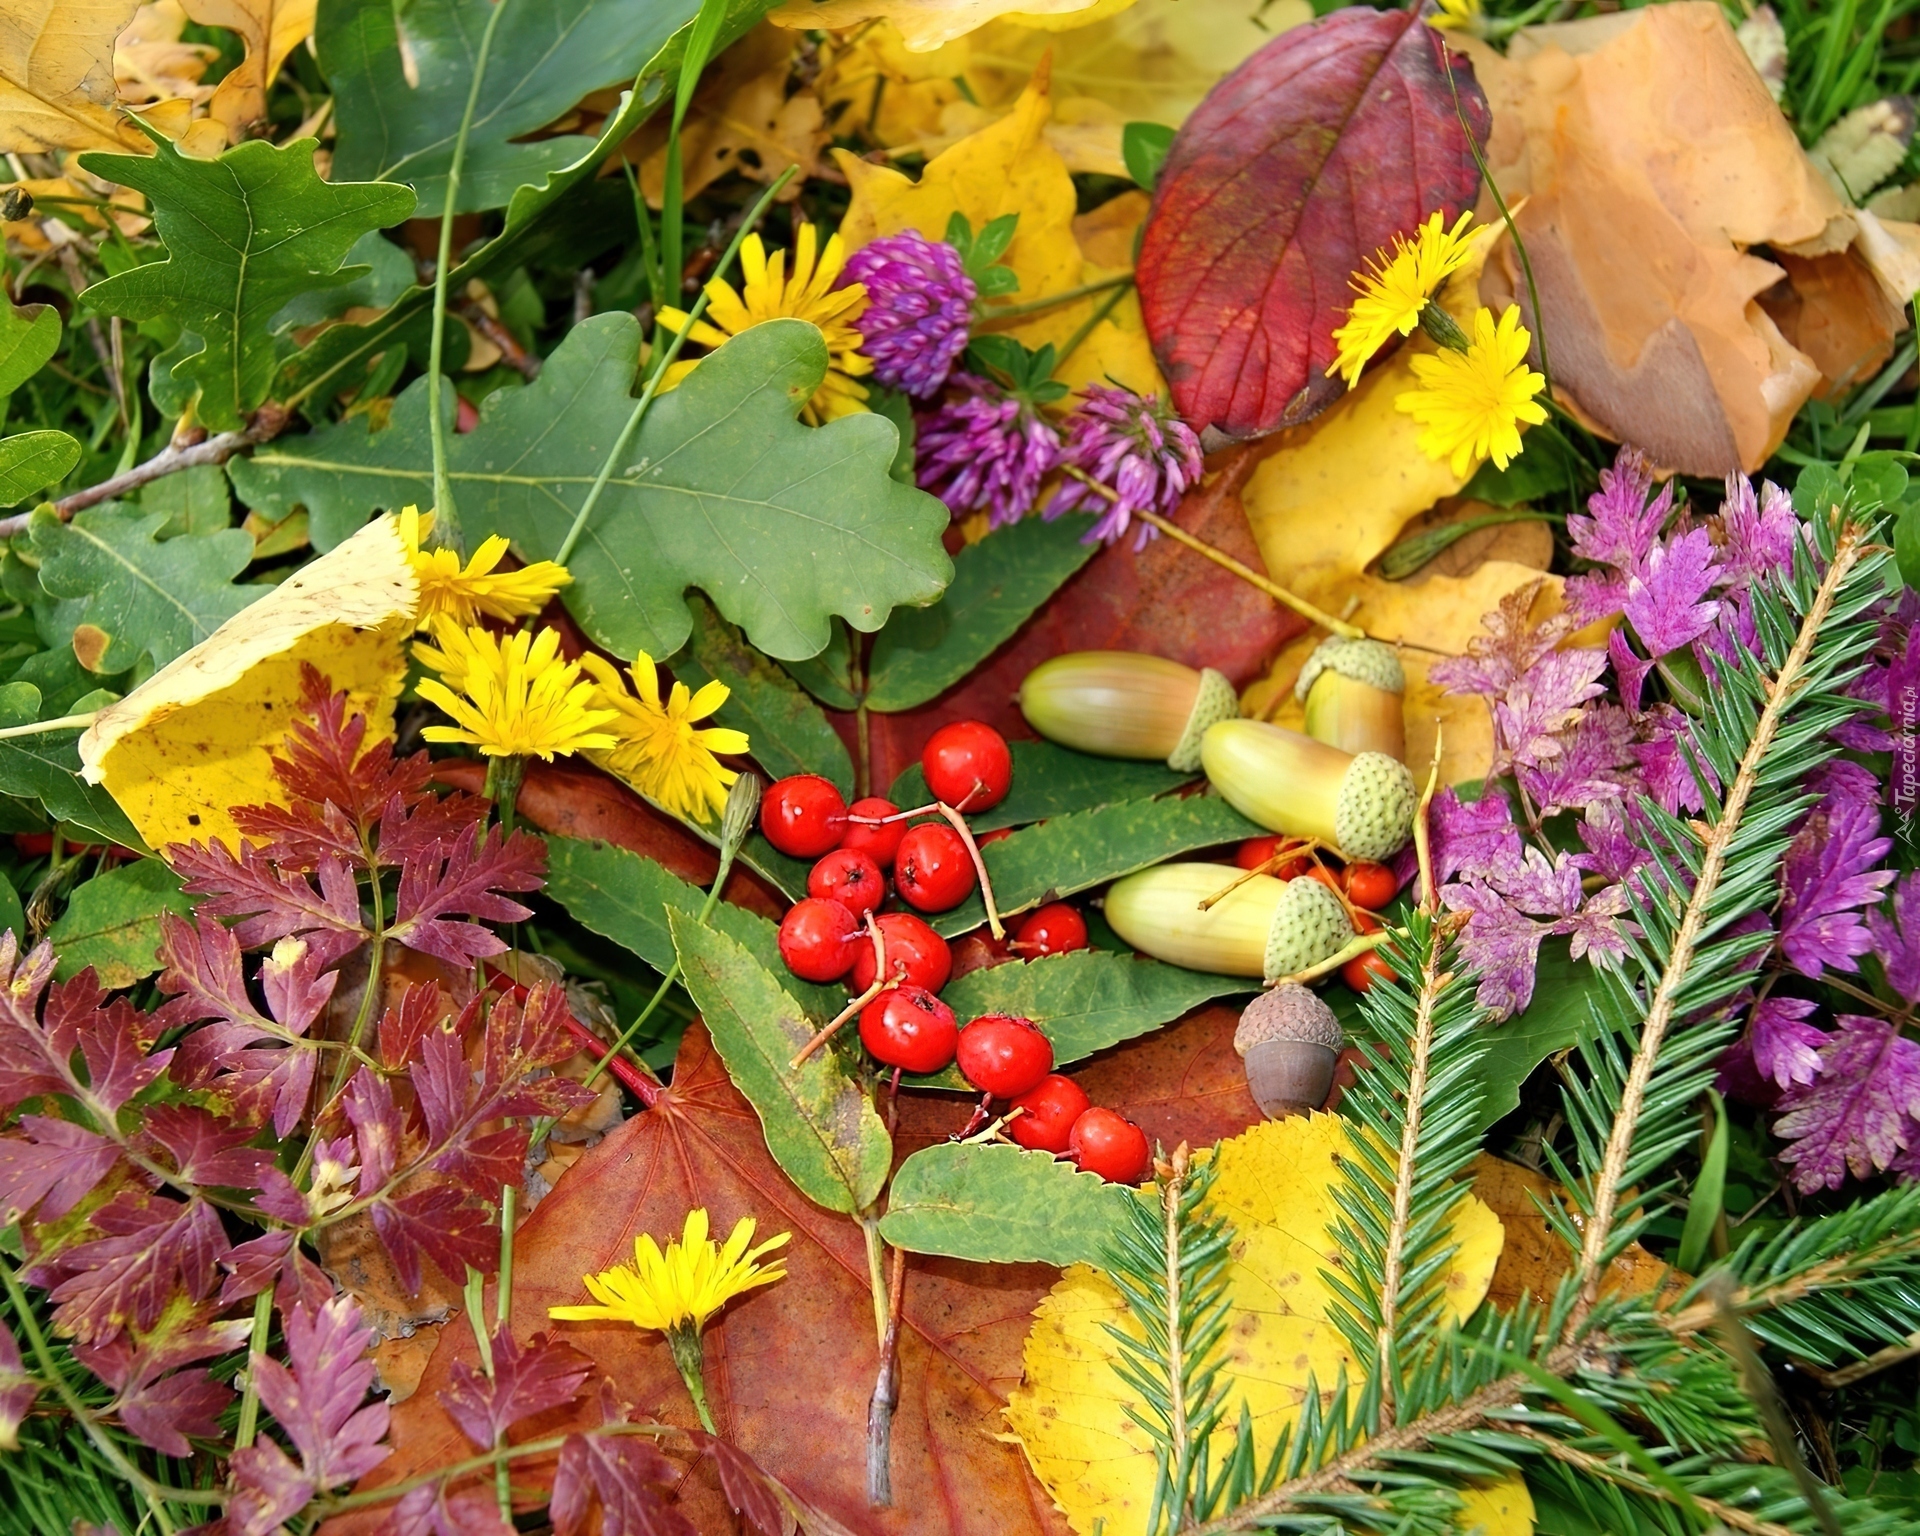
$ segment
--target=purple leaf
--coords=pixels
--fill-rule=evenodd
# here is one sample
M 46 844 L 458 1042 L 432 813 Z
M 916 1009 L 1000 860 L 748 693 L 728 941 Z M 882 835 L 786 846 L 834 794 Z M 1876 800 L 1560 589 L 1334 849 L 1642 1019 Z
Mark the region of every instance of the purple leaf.
M 1467 964 L 1480 975 L 1475 999 L 1497 1019 L 1525 1010 L 1531 1000 L 1540 943 L 1549 928 L 1516 911 L 1503 897 L 1484 884 L 1469 882 L 1443 886 L 1439 896 L 1449 910 L 1469 913 L 1469 919 L 1461 935 L 1461 953 Z
M 1641 573 L 1672 508 L 1672 486 L 1670 482 L 1649 500 L 1653 479 L 1648 461 L 1634 448 L 1622 447 L 1612 468 L 1600 471 L 1599 490 L 1588 499 L 1588 515 L 1572 514 L 1566 521 L 1573 554 L 1624 577 Z M 1587 596 L 1581 606 L 1587 618 L 1618 610 L 1620 604 L 1611 600 L 1614 594 L 1624 595 L 1624 583 L 1609 585 L 1607 578 L 1582 577 Z
M 1865 919 L 1874 951 L 1881 963 L 1888 983 L 1898 995 L 1910 1005 L 1920 1000 L 1920 871 L 1909 871 L 1892 891 L 1886 909 L 1870 912 Z
M 1512 762 L 1534 767 L 1562 752 L 1560 733 L 1574 723 L 1580 705 L 1605 691 L 1597 680 L 1607 665 L 1606 653 L 1596 648 L 1548 651 L 1516 678 L 1493 705 L 1495 738 L 1500 744 L 1490 774 L 1498 777 Z
M 1707 596 L 1720 578 L 1709 531 L 1701 527 L 1654 546 L 1639 573 L 1629 576 L 1624 613 L 1635 634 L 1654 660 L 1695 640 L 1717 620 L 1722 605 Z
M 386 1432 L 390 1410 L 384 1402 L 361 1407 L 376 1371 L 367 1353 L 375 1339 L 351 1297 L 341 1294 L 314 1312 L 299 1306 L 284 1317 L 287 1363 L 258 1354 L 252 1358 L 260 1399 L 300 1454 L 303 1474 L 319 1490 L 360 1477 L 387 1457 L 388 1449 L 379 1443 Z
M 1763 484 L 1757 497 L 1751 481 L 1736 473 L 1729 473 L 1719 518 L 1722 534 L 1723 580 L 1733 587 L 1744 588 L 1756 579 L 1779 575 L 1790 567 L 1794 544 L 1802 529 L 1788 492 L 1770 481 Z
M 16 1339 L 4 1322 L 0 1320 L 0 1451 L 12 1451 L 18 1448 L 18 1429 L 39 1394 L 40 1382 L 25 1371 L 22 1358 Z
M 697 1536 L 692 1523 L 658 1491 L 675 1483 L 679 1471 L 659 1450 L 637 1436 L 569 1435 L 561 1450 L 549 1511 L 557 1536 L 575 1536 L 586 1529 L 595 1502 L 602 1511 L 601 1536 Z
M 123 1425 L 147 1445 L 167 1456 L 186 1457 L 193 1452 L 188 1437 L 215 1440 L 221 1438 L 221 1415 L 234 1398 L 234 1392 L 204 1369 L 177 1371 L 143 1385 L 117 1399 L 114 1408 Z M 247 1325 L 243 1323 L 240 1336 L 244 1338 Z
M 1530 620 L 1531 609 L 1544 581 L 1532 582 L 1503 598 L 1498 608 L 1481 619 L 1484 632 L 1468 642 L 1468 656 L 1437 661 L 1429 670 L 1429 678 L 1448 692 L 1497 698 L 1578 626 L 1570 614 L 1561 612 L 1536 625 Z
M 1615 885 L 1602 888 L 1588 896 L 1577 911 L 1555 923 L 1553 932 L 1570 937 L 1570 954 L 1573 959 L 1588 957 L 1591 963 L 1605 965 L 1617 964 L 1626 955 L 1626 941 L 1620 930 L 1620 919 L 1628 910 L 1627 894 L 1623 886 Z
M 1616 807 L 1594 807 L 1575 828 L 1586 851 L 1569 856 L 1573 865 L 1610 883 L 1623 884 L 1631 880 L 1650 855 L 1634 840 Z
M 1838 1029 L 1819 1053 L 1819 1072 L 1811 1084 L 1789 1089 L 1780 1100 L 1781 1115 L 1774 1132 L 1790 1144 L 1782 1154 L 1797 1188 L 1806 1193 L 1840 1187 L 1849 1171 L 1858 1179 L 1887 1168 L 1920 1128 L 1913 1123 L 1920 1110 L 1920 1048 L 1884 1020 L 1842 1014 L 1836 1021 Z
M 1634 724 L 1627 711 L 1612 705 L 1595 704 L 1581 711 L 1572 729 L 1557 738 L 1557 750 L 1534 765 L 1522 765 L 1515 775 L 1542 817 L 1564 810 L 1583 810 L 1600 802 L 1617 802 L 1638 788 L 1636 776 L 1627 771 L 1636 763 L 1632 750 Z
M 1464 869 L 1482 870 L 1519 861 L 1521 841 L 1506 794 L 1497 788 L 1485 788 L 1476 801 L 1462 801 L 1453 786 L 1438 792 L 1429 806 L 1429 836 L 1435 879 L 1443 884 Z
M 1813 1000 L 1775 995 L 1766 996 L 1753 1010 L 1748 1030 L 1756 1070 L 1782 1089 L 1811 1085 L 1820 1069 L 1819 1050 L 1829 1042 L 1830 1036 L 1804 1021 L 1817 1009 Z
M 449 1492 L 444 1481 L 413 1489 L 395 1504 L 390 1536 L 514 1536 L 514 1528 L 502 1518 L 495 1497 L 472 1488 Z
M 38 1206 L 41 1221 L 58 1220 L 87 1196 L 119 1162 L 123 1151 L 118 1143 L 64 1120 L 28 1114 L 19 1120 L 16 1134 L 0 1138 L 0 1218 L 13 1222 Z
M 500 892 L 536 890 L 544 883 L 545 844 L 520 830 L 503 838 L 497 826 L 477 846 L 470 836 L 434 844 L 411 855 L 403 865 L 396 900 L 396 919 L 388 935 L 399 943 L 459 966 L 505 950 L 504 942 L 480 922 L 518 923 L 532 914 L 530 909 Z M 448 914 L 461 914 L 478 921 L 450 921 Z
M 1803 974 L 1817 978 L 1825 967 L 1851 973 L 1857 970 L 1857 957 L 1871 949 L 1872 940 L 1859 910 L 1875 901 L 1881 889 L 1893 879 L 1893 871 L 1875 868 L 1891 848 L 1891 841 L 1879 835 L 1879 807 L 1856 798 L 1844 777 L 1808 816 L 1790 844 L 1783 862 L 1780 913 L 1781 949 L 1790 963 Z
M 1696 765 L 1716 791 L 1720 788 L 1717 775 L 1695 742 L 1692 724 L 1682 712 L 1670 704 L 1659 704 L 1643 714 L 1637 723 L 1643 738 L 1631 748 L 1639 763 L 1649 797 L 1670 815 L 1701 811 L 1705 804 L 1695 772 Z
M 316 1486 L 272 1439 L 263 1437 L 248 1447 L 234 1452 L 229 1463 L 233 1486 L 221 1525 L 225 1536 L 273 1536 L 315 1496 Z
M 491 1379 L 463 1361 L 454 1364 L 449 1385 L 438 1393 L 456 1424 L 480 1449 L 491 1449 L 513 1424 L 575 1400 L 594 1364 L 588 1357 L 543 1333 L 536 1333 L 523 1350 L 504 1325 L 494 1335 L 492 1346 L 494 1373 Z
M 154 1195 L 125 1191 L 91 1214 L 90 1226 L 102 1236 L 70 1248 L 58 1260 L 63 1279 L 49 1289 L 58 1325 L 80 1343 L 99 1343 L 126 1328 L 147 1332 L 157 1324 L 169 1304 L 183 1293 L 189 1301 L 200 1301 L 212 1291 L 229 1248 L 219 1217 L 212 1207 L 198 1198 L 182 1203 Z

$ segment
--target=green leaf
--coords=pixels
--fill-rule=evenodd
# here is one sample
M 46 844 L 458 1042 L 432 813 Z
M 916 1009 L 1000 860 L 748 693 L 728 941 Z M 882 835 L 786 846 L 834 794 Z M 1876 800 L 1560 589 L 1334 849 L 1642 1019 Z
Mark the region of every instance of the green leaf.
M 414 0 L 403 8 L 385 0 L 327 0 L 318 9 L 313 40 L 320 69 L 334 89 L 338 130 L 333 174 L 344 180 L 406 182 L 418 190 L 418 217 L 438 217 L 444 208 L 447 167 L 472 83 L 472 69 L 491 0 Z M 512 0 L 497 27 L 463 159 L 458 213 L 503 207 L 519 187 L 538 183 L 579 159 L 594 143 L 582 135 L 559 135 L 522 143 L 596 90 L 624 86 L 698 10 L 691 0 Z
M 830 637 L 826 648 L 813 657 L 795 661 L 783 661 L 782 666 L 802 687 L 828 708 L 843 711 L 855 711 L 859 702 L 852 688 L 851 635 L 844 621 L 836 619 L 831 626 Z
M 92 965 L 102 985 L 110 989 L 124 988 L 160 969 L 161 916 L 169 912 L 187 918 L 194 904 L 181 890 L 179 878 L 159 859 L 145 859 L 101 873 L 76 888 L 65 912 L 47 932 L 57 956 L 56 976 L 63 980 Z
M 216 465 L 197 465 L 151 482 L 139 491 L 138 502 L 141 512 L 164 514 L 166 519 L 157 535 L 164 540 L 184 534 L 206 534 L 228 529 L 232 520 L 232 502 L 224 472 Z
M 1013 777 L 1009 795 L 995 807 L 968 816 L 968 823 L 977 833 L 1028 824 L 1056 816 L 1120 802 L 1149 799 L 1194 781 L 1195 776 L 1167 768 L 1163 763 L 1095 757 L 1047 742 L 1012 741 Z M 929 803 L 931 796 L 921 766 L 915 762 L 895 780 L 887 795 L 897 806 L 908 807 Z
M 1019 629 L 1036 610 L 1097 551 L 1080 540 L 1096 519 L 1076 513 L 1049 523 L 1033 516 L 991 534 L 954 557 L 952 580 L 941 599 L 927 608 L 899 610 L 875 638 L 869 663 L 868 707 L 879 712 L 900 712 L 927 702 L 971 672 Z
M 0 793 L 39 801 L 53 821 L 73 824 L 123 846 L 143 852 L 145 845 L 125 815 L 104 789 L 82 781 L 77 746 L 80 728 L 0 739 Z M 30 682 L 16 681 L 0 687 L 0 728 L 28 724 L 66 711 L 43 711 L 41 690 Z
M 810 429 L 795 419 L 827 369 L 820 330 L 802 321 L 778 320 L 756 326 L 701 362 L 678 388 L 657 398 L 609 483 L 571 560 L 566 602 L 594 642 L 623 657 L 672 655 L 692 629 L 683 594 L 697 585 L 760 651 L 781 659 L 811 656 L 827 645 L 834 613 L 865 632 L 878 628 L 895 605 L 929 602 L 941 592 L 953 569 L 939 538 L 950 517 L 938 500 L 890 479 L 895 433 L 885 421 L 865 412 Z M 625 312 L 593 318 L 573 328 L 532 385 L 490 397 L 477 427 L 451 444 L 450 469 L 469 539 L 503 532 L 529 560 L 553 556 L 631 411 L 641 327 Z M 370 510 L 431 502 L 424 379 L 397 400 L 389 427 L 369 439 L 364 417 L 264 450 L 232 477 L 244 500 L 274 517 L 303 502 L 313 514 L 315 532 L 358 526 Z
M 826 1209 L 853 1214 L 872 1206 L 885 1181 L 892 1155 L 891 1140 L 871 1102 L 830 1051 L 817 1052 L 795 1070 L 787 1063 L 815 1032 L 811 1020 L 768 969 L 731 938 L 675 911 L 669 919 L 686 981 L 734 1083 L 753 1106 L 761 1122 L 769 1151 L 803 1194 Z
M 1041 1262 L 1063 1267 L 1077 1262 L 1098 1263 L 1105 1261 L 1115 1232 L 1128 1218 L 1128 1202 L 1138 1198 L 1130 1191 L 1040 1152 L 1001 1143 L 971 1144 L 942 1143 L 922 1149 L 905 1160 L 894 1177 L 880 1231 L 886 1241 L 909 1251 L 994 1263 Z
M 1502 508 L 1546 500 L 1575 488 L 1591 475 L 1587 464 L 1562 440 L 1543 432 L 1530 432 L 1524 440 L 1524 451 L 1502 471 L 1489 460 L 1484 462 L 1460 494 L 1463 499 L 1475 499 Z
M 156 230 L 168 249 L 167 259 L 133 268 L 86 289 L 85 304 L 97 312 L 146 322 L 165 316 L 186 328 L 181 346 L 172 350 L 174 379 L 199 390 L 198 420 L 210 430 L 232 429 L 266 399 L 278 364 L 270 329 L 278 311 L 298 295 L 354 281 L 365 269 L 340 267 L 349 248 L 368 231 L 400 223 L 413 210 L 413 195 L 403 186 L 320 180 L 312 167 L 316 141 L 304 138 L 282 148 L 258 139 L 230 149 L 212 161 L 191 160 L 156 135 L 153 157 L 90 153 L 81 161 L 91 172 L 144 193 L 152 204 Z
M 735 627 L 725 622 L 703 598 L 690 599 L 694 625 L 688 656 L 675 663 L 675 676 L 695 689 L 710 678 L 724 684 L 731 692 L 715 718 L 718 724 L 747 732 L 752 757 L 775 779 L 799 773 L 819 774 L 832 782 L 851 800 L 854 770 L 846 748 L 823 713 L 782 668 L 746 644 Z
M 354 307 L 385 309 L 416 283 L 416 268 L 410 255 L 376 229 L 361 236 L 349 249 L 344 259 L 345 265 L 364 274 L 347 283 L 298 293 L 274 316 L 270 327 L 276 334 L 292 328 L 310 326 L 339 317 Z
M 4 877 L 0 877 L 0 933 L 10 932 L 15 935 L 17 943 L 24 949 L 29 944 L 29 934 L 20 897 L 14 885 Z
M 1601 980 L 1588 960 L 1572 960 L 1566 939 L 1548 939 L 1541 948 L 1532 1001 L 1523 1013 L 1485 1030 L 1490 1046 L 1473 1069 L 1481 1084 L 1480 1124 L 1486 1129 L 1519 1106 L 1521 1086 L 1542 1061 L 1573 1046 L 1589 1022 L 1590 1000 L 1595 997 Z
M 0 397 L 11 395 L 51 359 L 59 345 L 62 329 L 58 312 L 48 305 L 38 304 L 16 307 L 0 296 Z
M 1259 990 L 1255 980 L 1192 971 L 1127 954 L 1086 950 L 1023 962 L 1009 962 L 971 971 L 949 983 L 941 995 L 962 1022 L 995 1012 L 1030 1018 L 1053 1044 L 1055 1070 L 1172 1021 L 1213 998 Z M 904 1079 L 915 1087 L 967 1090 L 968 1086 L 954 1067 L 939 1074 Z
M 1903 581 L 1910 587 L 1920 587 L 1920 502 L 1904 506 L 1893 525 L 1892 540 L 1898 568 Z
M 1706 1254 L 1709 1241 L 1723 1212 L 1729 1147 L 1729 1128 L 1724 1102 L 1719 1093 L 1709 1088 L 1708 1093 L 1715 1117 L 1714 1128 L 1690 1197 L 1680 1245 L 1674 1262 L 1681 1271 L 1696 1274 Z
M 707 893 L 675 876 L 656 861 L 607 843 L 555 837 L 548 839 L 549 870 L 545 892 L 582 925 L 633 953 L 661 973 L 670 968 L 675 951 L 666 919 L 670 910 L 690 919 L 698 917 Z M 845 1005 L 844 990 L 813 985 L 785 975 L 779 957 L 776 925 L 757 914 L 723 901 L 715 906 L 708 923 L 738 943 L 769 969 L 780 967 L 787 988 L 824 1021 Z
M 81 444 L 67 433 L 55 430 L 34 430 L 0 439 L 0 505 L 13 505 L 66 477 L 80 460 Z
M 106 635 L 104 649 L 89 661 L 93 672 L 105 674 L 124 671 L 148 657 L 156 669 L 189 650 L 260 595 L 260 590 L 232 584 L 253 558 L 253 537 L 238 529 L 159 540 L 157 536 L 170 514 L 100 509 L 81 512 L 66 524 L 50 513 L 35 514 L 29 529 L 42 587 L 52 598 L 75 600 L 62 608 L 62 626 L 69 638 L 78 624 L 91 624 Z
M 1832 507 L 1846 505 L 1847 488 L 1838 471 L 1830 464 L 1816 462 L 1803 467 L 1795 482 L 1792 496 L 1796 511 L 1804 518 L 1824 517 Z
M 1186 853 L 1264 833 L 1216 795 L 1199 795 L 1174 799 L 1127 802 L 1055 818 L 1012 834 L 982 850 L 1002 916 L 1104 883 Z M 960 907 L 931 919 L 937 932 L 951 937 L 985 922 L 985 907 L 977 890 Z
M 1124 125 L 1122 137 L 1122 157 L 1129 174 L 1142 189 L 1152 191 L 1176 132 L 1167 125 L 1144 121 L 1135 121 Z

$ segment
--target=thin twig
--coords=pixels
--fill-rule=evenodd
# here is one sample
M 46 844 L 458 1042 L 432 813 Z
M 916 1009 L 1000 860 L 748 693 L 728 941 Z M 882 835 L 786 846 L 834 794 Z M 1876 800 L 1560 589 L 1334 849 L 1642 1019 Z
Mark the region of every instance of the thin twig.
M 1436 790 L 1442 755 L 1442 730 L 1437 720 L 1433 757 L 1428 779 L 1415 812 L 1412 829 L 1421 888 L 1419 911 L 1431 917 L 1437 910 L 1437 890 L 1432 861 L 1429 822 L 1430 808 Z
M 876 997 L 897 985 L 897 980 L 886 977 L 886 949 L 884 936 L 870 911 L 866 916 L 866 922 L 875 957 L 875 969 L 873 982 L 826 1025 L 807 1041 L 789 1062 L 789 1070 L 796 1070 L 813 1054 L 828 1042 L 834 1034 Z
M 525 349 L 510 329 L 479 302 L 463 296 L 454 307 L 461 316 L 486 340 L 494 345 L 502 355 L 502 360 L 530 382 L 538 379 L 542 366 L 542 360 Z
M 1644 1496 L 1668 1502 L 1675 1502 L 1670 1491 L 1616 1462 L 1565 1444 L 1548 1435 L 1523 1426 L 1510 1426 L 1507 1431 L 1534 1443 L 1545 1455 L 1597 1478 L 1612 1482 Z M 1722 1526 L 1753 1536 L 1798 1536 L 1793 1528 L 1753 1516 L 1719 1501 L 1693 1495 L 1693 1502 Z
M 1332 615 L 1294 594 L 1231 556 L 1202 540 L 1160 515 L 1144 509 L 1137 509 L 1134 515 L 1172 539 L 1234 574 L 1317 626 L 1348 639 L 1367 638 L 1364 630 Z
M 867 1465 L 869 1507 L 886 1508 L 892 1504 L 890 1469 L 891 1424 L 899 1399 L 898 1348 L 903 1309 L 906 1251 L 894 1246 L 890 1254 L 888 1324 L 882 1345 L 875 1385 L 869 1403 Z

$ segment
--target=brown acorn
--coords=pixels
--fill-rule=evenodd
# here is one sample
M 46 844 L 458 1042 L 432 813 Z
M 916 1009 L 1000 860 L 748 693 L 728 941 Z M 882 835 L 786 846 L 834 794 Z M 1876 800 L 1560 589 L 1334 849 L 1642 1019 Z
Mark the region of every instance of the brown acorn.
M 1317 1110 L 1327 1099 L 1344 1034 L 1336 1016 L 1321 998 L 1302 984 L 1284 983 L 1258 996 L 1244 1011 L 1235 1032 L 1234 1045 L 1243 1060 L 1250 1092 L 1266 1116 L 1276 1119 Z

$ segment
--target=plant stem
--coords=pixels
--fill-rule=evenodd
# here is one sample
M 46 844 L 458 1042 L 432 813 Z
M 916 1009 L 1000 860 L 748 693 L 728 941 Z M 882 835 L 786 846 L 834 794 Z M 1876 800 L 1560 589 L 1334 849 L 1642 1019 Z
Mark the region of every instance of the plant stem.
M 692 1400 L 700 1423 L 707 1434 L 717 1436 L 718 1432 L 710 1412 L 704 1385 L 704 1354 L 701 1334 L 698 1329 L 684 1324 L 666 1329 L 666 1336 L 672 1357 Z
M 1359 639 L 1366 637 L 1364 630 L 1337 618 L 1285 589 L 1221 550 L 1199 539 L 1184 529 L 1153 512 L 1139 509 L 1134 515 L 1174 540 L 1234 574 L 1314 624 L 1344 638 Z M 1115 494 L 1090 479 L 1089 482 L 1116 499 Z
M 1127 286 L 1119 287 L 1100 305 L 1093 312 L 1085 322 L 1073 332 L 1060 349 L 1056 363 L 1056 367 L 1064 363 L 1111 313 L 1125 296 L 1132 282 L 1129 278 Z
M 464 548 L 448 469 L 447 426 L 441 406 L 443 384 L 442 365 L 453 230 L 465 154 L 495 32 L 508 0 L 493 0 L 476 57 L 473 75 L 449 162 L 435 267 L 428 372 L 428 398 L 437 535 L 441 543 L 458 551 Z
M 877 1341 L 884 1352 L 891 1319 L 887 1288 L 884 1273 L 884 1246 L 878 1232 L 878 1219 L 870 1212 L 862 1214 L 859 1219 L 866 1245 Z
M 511 1183 L 502 1185 L 500 1207 L 500 1256 L 496 1284 L 496 1329 L 503 1337 L 507 1332 L 510 1315 L 517 1189 Z M 502 1456 L 495 1465 L 496 1498 L 502 1522 L 510 1528 L 513 1523 L 509 1464 Z M 506 1448 L 506 1433 L 503 1428 L 496 1437 L 494 1448 L 497 1454 Z
M 244 1449 L 252 1444 L 256 1434 L 258 1413 L 258 1397 L 253 1360 L 265 1353 L 268 1344 L 273 1297 L 272 1287 L 267 1287 L 256 1296 L 249 1345 L 249 1360 L 246 1383 L 240 1407 L 234 1442 L 235 1450 Z
M 100 712 L 96 711 L 25 724 L 0 729 L 0 739 L 8 739 L 69 729 L 89 727 L 95 720 Z
M 517 797 L 525 775 L 526 759 L 519 755 L 488 757 L 482 795 L 493 801 L 498 822 L 504 835 L 514 830 Z
M 1045 311 L 1116 287 L 1123 289 L 1134 281 L 1134 273 L 1128 272 L 1113 277 L 1071 288 L 1055 294 L 1023 302 L 1004 305 L 982 304 L 976 317 L 983 324 L 1003 319 Z
M 1188 1494 L 1190 1441 L 1186 1397 L 1186 1365 L 1184 1347 L 1180 1209 L 1189 1164 L 1184 1141 L 1176 1150 L 1161 1182 L 1160 1197 L 1163 1226 L 1163 1255 L 1166 1302 L 1165 1320 L 1169 1414 L 1168 1438 L 1178 1460 L 1173 1472 L 1173 1490 L 1179 1506 L 1169 1513 L 1169 1529 L 1177 1529 L 1187 1523 L 1191 1512 Z
M 568 562 L 601 495 L 649 409 L 668 368 L 678 356 L 690 332 L 707 308 L 708 298 L 704 287 L 671 344 L 650 362 L 645 387 L 608 454 L 553 559 L 562 566 Z M 798 167 L 788 167 L 761 196 L 740 225 L 715 270 L 715 278 L 725 278 L 747 234 L 752 231 L 776 195 L 794 175 Z

